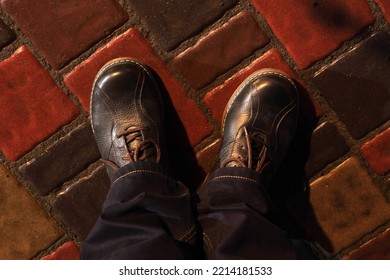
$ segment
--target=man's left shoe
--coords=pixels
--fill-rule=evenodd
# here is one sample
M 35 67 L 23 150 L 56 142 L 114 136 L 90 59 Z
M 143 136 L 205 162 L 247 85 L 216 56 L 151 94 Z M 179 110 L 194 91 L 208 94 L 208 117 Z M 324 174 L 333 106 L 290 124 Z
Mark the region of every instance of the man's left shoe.
M 169 170 L 164 130 L 164 121 L 163 102 L 160 90 L 155 78 L 150 70 L 142 64 L 128 58 L 120 58 L 107 63 L 98 73 L 93 86 L 91 101 L 91 118 L 94 135 L 110 178 L 116 170 L 127 164 L 140 161 L 159 162 L 165 170 Z

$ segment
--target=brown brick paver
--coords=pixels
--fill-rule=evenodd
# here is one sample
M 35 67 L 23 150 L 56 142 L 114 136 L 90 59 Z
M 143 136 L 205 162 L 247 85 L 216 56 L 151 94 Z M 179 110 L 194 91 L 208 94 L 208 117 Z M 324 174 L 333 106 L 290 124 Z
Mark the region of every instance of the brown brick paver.
M 0 259 L 25 259 L 32 258 L 42 250 L 47 248 L 60 238 L 64 233 L 52 220 L 32 197 L 27 192 L 11 173 L 2 165 L 0 165 L 0 194 L 1 200 L 0 209 L 1 213 L 0 224 L 1 229 L 0 234 Z
M 310 208 L 303 217 L 299 217 L 305 225 L 309 233 L 327 250 L 332 254 L 336 254 L 389 220 L 390 216 L 390 205 L 385 199 L 361 165 L 357 158 L 350 158 L 331 172 L 312 183 L 309 196 Z
M 159 76 L 164 87 L 167 137 L 175 176 L 194 192 L 214 166 L 214 161 L 221 144 L 221 123 L 225 106 L 238 85 L 253 72 L 266 68 L 275 68 L 285 72 L 295 80 L 300 93 L 300 115 L 296 136 L 272 187 L 271 196 L 282 209 L 274 216 L 289 235 L 310 245 L 315 255 L 303 254 L 308 258 L 363 259 L 389 259 L 390 193 L 389 164 L 390 106 L 390 0 L 272 0 L 147 1 L 141 0 L 36 0 L 33 6 L 29 1 L 3 0 L 0 4 L 0 164 L 0 259 L 78 259 L 84 240 L 100 213 L 103 201 L 109 189 L 109 180 L 102 164 L 90 125 L 90 94 L 95 75 L 104 64 L 114 58 L 129 57 L 147 65 Z

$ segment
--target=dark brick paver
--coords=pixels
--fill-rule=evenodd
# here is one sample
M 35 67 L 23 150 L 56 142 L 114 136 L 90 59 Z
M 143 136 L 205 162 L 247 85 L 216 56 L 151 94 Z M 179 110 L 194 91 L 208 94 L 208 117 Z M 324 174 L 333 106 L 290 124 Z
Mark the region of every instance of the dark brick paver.
M 380 33 L 373 36 L 362 44 L 335 63 L 321 70 L 321 72 L 316 74 L 314 79 L 321 92 L 338 115 L 340 119 L 347 127 L 352 136 L 357 139 L 362 137 L 370 131 L 385 122 L 390 118 L 390 81 L 388 78 L 390 75 L 390 62 L 389 58 L 390 40 L 390 34 L 386 33 Z
M 295 137 L 285 161 L 272 186 L 271 196 L 281 209 L 275 213 L 276 222 L 298 242 L 305 242 L 315 254 L 303 254 L 304 258 L 364 259 L 390 259 L 389 241 L 390 211 L 389 145 L 390 141 L 390 2 L 386 0 L 312 0 L 304 1 L 282 0 L 184 0 L 151 1 L 137 0 L 70 0 L 60 1 L 36 0 L 33 4 L 19 0 L 0 0 L 0 211 L 0 259 L 78 259 L 84 239 L 100 214 L 103 201 L 109 189 L 109 181 L 102 164 L 90 127 L 89 100 L 94 77 L 100 68 L 112 58 L 129 57 L 147 65 L 160 77 L 166 104 L 166 127 L 174 174 L 194 191 L 212 168 L 221 143 L 220 129 L 224 108 L 237 86 L 250 74 L 264 68 L 277 68 L 292 76 L 299 90 L 301 112 Z
M 86 237 L 88 233 L 92 228 L 97 218 L 101 212 L 101 206 L 108 192 L 109 180 L 107 175 L 103 166 L 100 166 L 99 168 L 93 171 L 88 175 L 79 179 L 79 180 L 74 183 L 64 187 L 64 189 L 59 192 L 53 203 L 53 207 L 60 219 L 62 221 L 71 228 L 74 233 L 82 240 Z
M 0 21 L 0 49 L 1 49 L 10 43 L 15 37 L 14 33 L 11 30 L 1 19 Z
M 144 0 L 128 0 L 138 16 L 146 23 L 147 27 L 152 33 L 157 42 L 166 50 L 171 50 L 179 44 L 193 35 L 197 33 L 210 24 L 219 18 L 229 9 L 236 4 L 239 0 L 206 0 L 194 1 L 190 0 L 174 1 L 169 1 L 151 0 L 146 4 Z
M 32 183 L 37 192 L 41 194 L 46 194 L 59 187 L 64 183 L 71 179 L 100 158 L 100 154 L 94 139 L 90 123 L 82 125 L 67 135 L 59 139 L 50 147 L 45 150 L 45 153 L 37 157 L 23 165 L 19 168 L 21 175 Z
M 242 12 L 230 20 L 225 24 L 219 28 L 213 31 L 205 37 L 199 40 L 195 46 L 189 48 L 177 56 L 173 61 L 174 65 L 187 80 L 192 87 L 199 89 L 206 85 L 215 79 L 218 75 L 222 74 L 250 55 L 257 49 L 267 44 L 269 40 L 265 33 L 260 28 L 258 24 L 250 14 L 246 12 Z M 235 33 L 235 37 L 230 35 Z
M 344 138 L 340 134 L 338 130 L 333 123 L 325 122 L 318 127 L 313 133 L 311 140 L 310 149 L 310 154 L 306 164 L 305 169 L 307 176 L 313 176 L 317 172 L 323 170 L 326 166 L 339 158 L 348 152 L 349 148 Z

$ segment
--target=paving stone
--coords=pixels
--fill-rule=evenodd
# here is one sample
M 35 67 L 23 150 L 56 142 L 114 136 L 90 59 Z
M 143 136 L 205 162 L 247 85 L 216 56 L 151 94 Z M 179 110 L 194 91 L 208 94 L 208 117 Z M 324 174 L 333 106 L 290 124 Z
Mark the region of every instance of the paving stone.
M 0 137 L 2 140 L 0 143 L 0 149 L 8 159 L 15 161 L 25 154 L 42 141 L 46 139 L 57 131 L 63 126 L 67 124 L 76 118 L 78 114 L 78 110 L 74 103 L 59 89 L 51 77 L 41 66 L 26 47 L 22 46 L 9 58 L 0 63 L 0 106 Z
M 371 14 L 369 4 L 364 0 L 311 0 L 307 1 L 283 0 L 264 1 L 262 0 L 252 0 L 253 4 L 266 19 L 276 36 L 280 39 L 300 68 L 305 69 L 337 49 L 345 41 L 353 38 L 366 27 L 375 21 L 375 17 Z
M 80 251 L 79 249 L 74 242 L 70 241 L 62 245 L 54 252 L 42 258 L 42 260 L 79 260 L 80 258 Z
M 56 214 L 80 239 L 84 239 L 92 228 L 101 212 L 102 205 L 107 194 L 110 184 L 106 171 L 102 165 L 98 169 L 73 184 L 68 186 L 65 190 L 59 193 L 53 203 L 53 208 Z
M 5 23 L 0 19 L 0 50 L 4 47 L 9 44 L 15 39 L 15 35 Z
M 117 27 L 124 23 L 128 17 L 119 4 L 113 0 L 96 0 L 92 1 L 64 0 L 49 1 L 43 0 L 35 0 L 33 5 L 29 4 L 22 0 L 5 0 L 1 2 L 1 7 L 15 20 L 17 24 L 22 30 L 31 40 L 53 67 L 59 69 L 72 59 L 77 57 L 95 43 L 112 32 Z
M 41 251 L 49 247 L 63 235 L 62 231 L 16 179 L 3 165 L 0 165 L 0 210 L 1 214 L 0 221 L 0 259 L 31 259 Z
M 177 114 L 181 121 L 189 140 L 191 146 L 197 145 L 213 132 L 213 127 L 211 126 L 192 100 L 188 98 L 187 94 L 181 85 L 171 74 L 166 66 L 153 51 L 147 42 L 139 33 L 136 29 L 129 29 L 125 33 L 114 39 L 105 46 L 100 49 L 88 59 L 78 66 L 72 71 L 65 76 L 65 82 L 70 89 L 77 95 L 85 110 L 89 110 L 90 93 L 94 79 L 99 69 L 106 63 L 112 59 L 120 57 L 131 57 L 152 68 L 159 75 L 167 90 L 172 101 L 175 112 L 171 114 Z M 175 127 L 176 130 L 181 129 Z
M 387 0 L 374 0 L 381 8 L 386 17 L 389 22 L 390 22 L 390 2 Z
M 100 154 L 94 138 L 90 124 L 83 124 L 67 135 L 61 138 L 50 147 L 46 149 L 45 153 L 28 162 L 19 168 L 22 176 L 30 181 L 38 192 L 42 195 L 46 194 L 63 184 L 85 169 L 91 164 L 100 158 Z
M 327 175 L 322 177 L 311 184 L 310 191 L 307 198 L 303 198 L 308 201 L 308 208 L 304 209 L 304 201 L 297 199 L 291 205 L 291 210 L 296 213 L 299 219 L 307 230 L 308 234 L 312 237 L 326 250 L 333 255 L 335 255 L 390 220 L 390 203 L 386 201 L 381 192 L 363 168 L 357 158 L 351 157 L 332 171 Z
M 367 40 L 361 45 L 333 64 L 321 70 L 315 74 L 314 80 L 321 92 L 340 119 L 346 126 L 351 135 L 358 140 L 369 132 L 390 119 L 390 81 L 388 77 L 390 76 L 390 61 L 389 57 L 390 39 L 390 34 L 382 33 L 378 33 Z
M 257 49 L 267 44 L 269 40 L 264 31 L 259 26 L 249 12 L 242 12 L 230 20 L 225 24 L 219 28 L 212 31 L 194 45 L 177 56 L 173 61 L 174 65 L 187 80 L 190 85 L 195 89 L 199 89 L 211 82 L 219 75 L 224 73 L 253 53 Z
M 153 0 L 149 0 L 146 6 L 144 0 L 128 0 L 138 16 L 146 23 L 148 29 L 152 34 L 158 44 L 166 50 L 171 50 L 179 44 L 193 35 L 199 32 L 204 28 L 219 18 L 228 10 L 236 4 L 238 0 L 201 0 L 197 1 L 187 0 L 176 1 L 172 0 L 167 1 Z
M 316 173 L 322 170 L 327 164 L 331 163 L 348 152 L 349 148 L 344 139 L 340 134 L 338 130 L 333 123 L 325 122 L 318 127 L 313 133 L 311 140 L 310 150 L 310 154 L 306 164 L 305 169 L 306 174 L 309 178 Z
M 378 174 L 383 175 L 390 170 L 390 129 L 388 129 L 379 135 L 378 135 L 373 139 L 362 146 L 361 151 L 364 157 L 368 162 L 373 170 Z
M 207 174 L 211 171 L 214 166 L 215 161 L 219 151 L 222 143 L 220 138 L 218 139 L 198 153 L 197 152 L 196 158 L 199 165 L 205 174 Z
M 390 228 L 383 233 L 375 238 L 362 245 L 361 247 L 342 259 L 353 260 L 390 260 Z
M 283 71 L 287 74 L 294 78 L 295 76 L 293 72 L 280 54 L 276 49 L 272 49 L 233 76 L 228 79 L 221 85 L 213 89 L 206 94 L 204 98 L 204 102 L 210 109 L 212 115 L 218 122 L 222 121 L 223 114 L 225 107 L 233 93 L 238 87 L 249 75 L 258 70 L 265 68 L 275 68 Z M 303 111 L 309 111 L 309 107 L 314 108 L 315 112 L 314 114 L 318 117 L 323 113 L 319 105 L 310 98 L 300 81 L 296 80 L 300 85 L 304 96 L 300 100 L 302 104 L 300 104 Z M 303 104 L 307 101 L 309 104 Z

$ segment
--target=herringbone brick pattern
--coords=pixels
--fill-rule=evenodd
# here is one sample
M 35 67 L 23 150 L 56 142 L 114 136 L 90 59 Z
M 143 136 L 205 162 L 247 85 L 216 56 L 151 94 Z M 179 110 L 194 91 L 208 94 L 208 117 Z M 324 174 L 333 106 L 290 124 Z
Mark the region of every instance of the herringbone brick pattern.
M 235 89 L 250 73 L 263 68 L 276 68 L 284 71 L 295 79 L 301 91 L 301 113 L 297 133 L 287 158 L 274 183 L 272 195 L 279 210 L 272 219 L 288 232 L 302 252 L 302 258 L 371 259 L 390 259 L 390 178 L 390 0 L 310 0 L 304 1 L 282 0 L 211 0 L 207 1 L 109 0 L 36 0 L 33 5 L 21 0 L 2 0 L 0 4 L 0 221 L 0 259 L 77 259 L 82 242 L 97 218 L 109 185 L 89 124 L 89 99 L 93 80 L 99 68 L 111 59 L 124 56 L 135 58 L 153 69 L 161 78 L 171 104 L 167 109 L 168 135 L 176 177 L 195 190 L 210 170 L 220 145 L 220 124 L 225 105 Z

